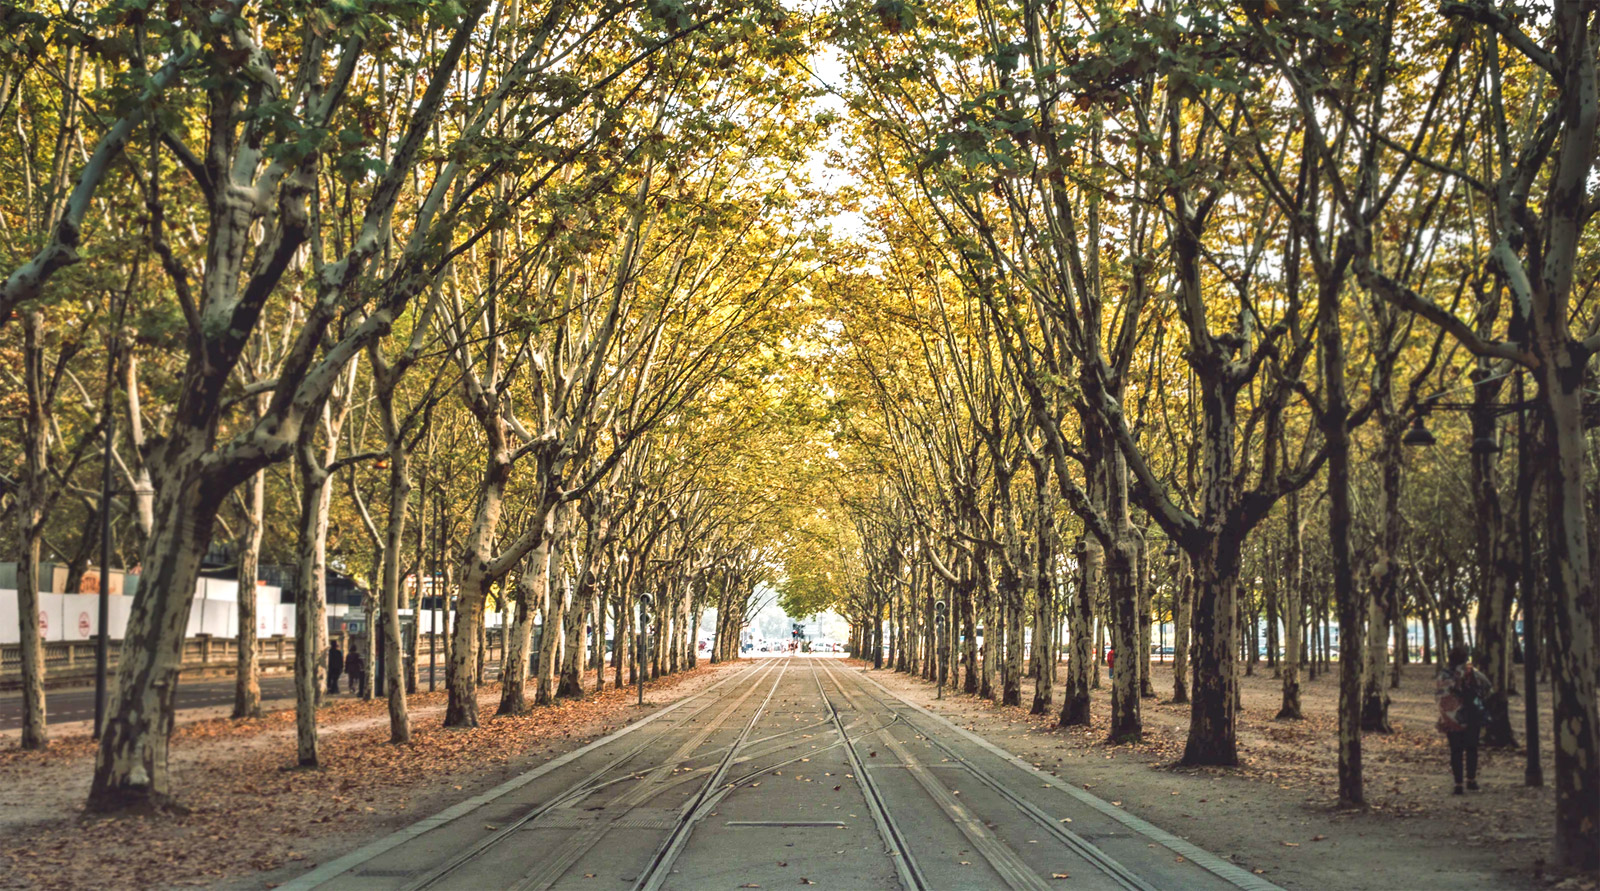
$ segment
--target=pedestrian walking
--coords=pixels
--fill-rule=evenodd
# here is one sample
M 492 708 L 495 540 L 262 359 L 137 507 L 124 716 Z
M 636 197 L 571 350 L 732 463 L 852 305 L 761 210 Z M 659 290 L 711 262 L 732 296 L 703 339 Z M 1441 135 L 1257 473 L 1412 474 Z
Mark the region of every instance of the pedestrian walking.
M 363 699 L 367 697 L 367 677 L 365 661 L 359 650 L 353 649 L 345 661 L 346 673 L 350 680 L 350 691 Z
M 1108 672 L 1114 672 L 1115 652 L 1114 648 L 1107 648 L 1106 661 Z
M 1477 779 L 1479 734 L 1486 715 L 1485 702 L 1493 690 L 1491 682 L 1470 663 L 1467 648 L 1458 644 L 1450 649 L 1446 667 L 1440 671 L 1436 685 L 1436 696 L 1439 710 L 1438 729 L 1446 735 L 1449 744 L 1451 769 L 1454 781 L 1454 795 L 1464 794 L 1464 789 L 1475 791 L 1480 789 Z
M 339 680 L 345 669 L 345 656 L 338 643 L 330 644 L 328 655 L 328 669 L 327 692 L 331 694 L 339 693 Z

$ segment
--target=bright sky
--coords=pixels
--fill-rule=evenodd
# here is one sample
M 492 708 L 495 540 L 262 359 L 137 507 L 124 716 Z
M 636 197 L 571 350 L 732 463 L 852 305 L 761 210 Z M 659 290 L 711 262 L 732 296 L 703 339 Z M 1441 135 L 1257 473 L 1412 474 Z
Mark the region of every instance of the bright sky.
M 842 95 L 846 77 L 846 63 L 836 47 L 825 43 L 818 47 L 811 59 L 813 76 L 827 92 L 815 100 L 818 112 L 831 111 L 842 118 L 848 114 L 848 107 Z M 807 171 L 818 185 L 830 191 L 854 183 L 852 174 L 833 163 L 834 159 L 844 156 L 847 149 L 843 135 L 844 127 L 842 122 L 831 127 L 826 142 L 812 148 Z M 859 238 L 868 235 L 869 228 L 859 213 L 840 210 L 828 215 L 827 222 L 838 235 Z

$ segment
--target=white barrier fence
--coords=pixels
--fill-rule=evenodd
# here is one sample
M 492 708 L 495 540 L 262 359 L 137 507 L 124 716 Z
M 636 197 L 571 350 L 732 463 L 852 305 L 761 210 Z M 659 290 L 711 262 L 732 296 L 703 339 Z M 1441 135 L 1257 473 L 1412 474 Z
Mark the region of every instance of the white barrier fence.
M 98 596 L 93 594 L 66 594 L 40 593 L 38 622 L 45 642 L 69 642 L 90 640 L 98 634 Z M 236 581 L 200 579 L 191 609 L 185 636 L 209 635 L 219 639 L 233 639 L 236 635 L 239 591 Z M 280 603 L 281 593 L 279 587 L 260 585 L 256 589 L 257 633 L 260 637 L 293 636 L 295 627 L 295 604 Z M 20 642 L 17 591 L 0 589 L 0 644 Z M 109 596 L 108 626 L 109 638 L 119 640 L 124 637 L 133 600 L 132 596 Z

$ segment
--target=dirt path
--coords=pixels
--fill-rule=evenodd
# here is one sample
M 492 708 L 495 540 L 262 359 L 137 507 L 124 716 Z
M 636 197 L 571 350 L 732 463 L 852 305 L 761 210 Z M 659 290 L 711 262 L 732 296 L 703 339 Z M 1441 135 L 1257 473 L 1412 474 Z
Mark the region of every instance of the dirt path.
M 483 726 L 470 732 L 442 728 L 444 692 L 411 696 L 412 745 L 390 746 L 385 702 L 341 701 L 320 712 L 322 770 L 295 770 L 294 713 L 285 709 L 253 721 L 203 720 L 178 727 L 170 744 L 173 781 L 188 815 L 106 818 L 83 812 L 94 758 L 94 743 L 84 734 L 62 737 L 45 752 L 23 752 L 10 742 L 0 749 L 0 888 L 163 887 L 210 884 L 227 879 L 246 887 L 263 887 L 499 783 L 513 775 L 625 725 L 716 680 L 728 666 L 705 666 L 650 684 L 644 710 L 634 704 L 635 689 L 613 690 L 516 717 L 490 718 L 498 702 L 498 684 L 485 687 L 479 695 Z M 253 874 L 266 874 L 255 883 L 241 880 Z
M 1336 674 L 1303 683 L 1304 722 L 1275 722 L 1282 687 L 1265 666 L 1241 681 L 1244 709 L 1239 729 L 1242 766 L 1232 770 L 1177 768 L 1188 726 L 1188 706 L 1170 703 L 1171 666 L 1156 664 L 1152 675 L 1161 699 L 1144 701 L 1145 741 L 1136 745 L 1106 746 L 1109 683 L 1094 693 L 1095 727 L 1053 730 L 1054 718 L 1034 718 L 1023 708 L 1006 708 L 948 691 L 940 702 L 931 683 L 886 671 L 872 673 L 881 683 L 1109 801 L 1289 889 L 1371 889 L 1375 891 L 1480 888 L 1512 889 L 1548 887 L 1542 873 L 1553 806 L 1551 789 L 1524 787 L 1522 750 L 1484 751 L 1479 775 L 1485 791 L 1461 797 L 1451 795 L 1446 746 L 1433 727 L 1432 668 L 1409 666 L 1400 690 L 1391 691 L 1394 733 L 1365 738 L 1365 772 L 1370 808 L 1356 811 L 1335 810 Z M 1521 698 L 1513 698 L 1513 724 L 1521 730 Z M 1025 686 L 1023 703 L 1032 704 L 1032 681 Z

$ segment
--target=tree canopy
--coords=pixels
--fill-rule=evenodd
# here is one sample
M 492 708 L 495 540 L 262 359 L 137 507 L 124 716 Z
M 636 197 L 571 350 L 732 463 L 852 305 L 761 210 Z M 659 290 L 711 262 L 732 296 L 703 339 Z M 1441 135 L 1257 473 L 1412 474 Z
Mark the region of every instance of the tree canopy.
M 615 637 L 611 681 L 693 665 L 703 613 L 716 615 L 709 659 L 735 659 L 758 592 L 774 588 L 790 616 L 846 615 L 856 655 L 1018 705 L 1024 676 L 1038 677 L 1032 709 L 1086 724 L 1097 636 L 1118 652 L 1148 655 L 1152 624 L 1173 624 L 1179 665 L 1172 696 L 1192 704 L 1186 763 L 1237 765 L 1237 672 L 1263 652 L 1283 666 L 1283 719 L 1300 718 L 1300 671 L 1340 665 L 1339 800 L 1362 803 L 1361 735 L 1388 731 L 1386 678 L 1406 656 L 1413 619 L 1438 651 L 1469 645 L 1500 693 L 1489 704 L 1489 742 L 1513 744 L 1505 691 L 1548 671 L 1559 860 L 1600 868 L 1600 716 L 1596 703 L 1594 352 L 1600 349 L 1596 56 L 1600 13 L 1589 3 L 1381 0 L 1112 2 L 843 0 L 825 5 L 664 0 L 232 2 L 44 1 L 0 8 L 0 374 L 10 435 L 0 441 L 0 510 L 12 528 L 0 556 L 17 563 L 28 747 L 48 743 L 39 566 L 65 563 L 71 588 L 103 558 L 139 574 L 89 804 L 100 811 L 168 803 L 176 794 L 164 750 L 186 623 L 200 573 L 282 567 L 295 582 L 300 764 L 316 765 L 328 568 L 360 580 L 383 649 L 393 741 L 406 741 L 412 616 L 449 609 L 449 725 L 475 727 L 490 615 L 504 616 L 500 713 L 516 713 L 606 682 L 605 640 Z M 1113 670 L 1112 737 L 1138 737 L 1149 659 L 1123 658 Z M 259 711 L 253 601 L 239 598 L 238 717 Z

